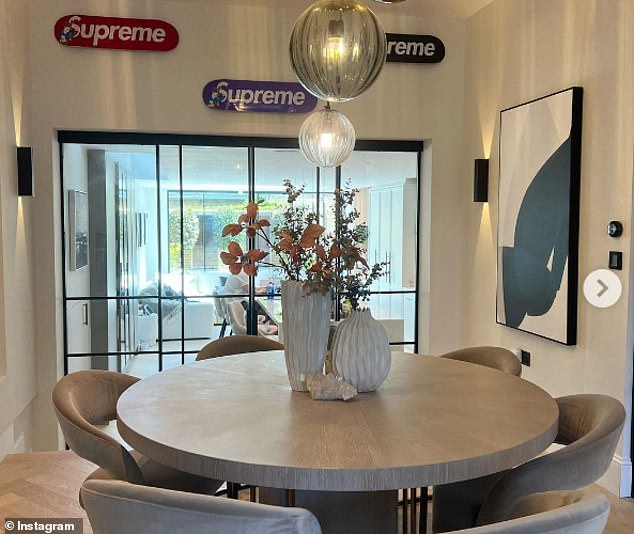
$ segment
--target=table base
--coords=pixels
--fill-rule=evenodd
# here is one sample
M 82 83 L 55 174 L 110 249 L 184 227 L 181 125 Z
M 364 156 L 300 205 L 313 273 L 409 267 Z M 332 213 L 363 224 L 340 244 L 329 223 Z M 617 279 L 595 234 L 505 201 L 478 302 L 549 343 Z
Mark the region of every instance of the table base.
M 259 488 L 259 501 L 263 503 L 286 506 L 291 505 L 308 509 L 315 514 L 319 521 L 324 534 L 349 534 L 355 532 L 362 532 L 366 534 L 383 534 L 396 533 L 398 528 L 398 503 L 397 490 L 365 492 L 335 492 L 300 490 L 294 490 L 294 503 L 289 503 L 287 490 L 275 488 Z

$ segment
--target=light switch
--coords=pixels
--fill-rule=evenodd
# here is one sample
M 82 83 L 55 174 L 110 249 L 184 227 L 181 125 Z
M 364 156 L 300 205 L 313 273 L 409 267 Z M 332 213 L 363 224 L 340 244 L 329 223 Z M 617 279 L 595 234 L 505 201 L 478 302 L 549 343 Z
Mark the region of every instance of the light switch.
M 609 269 L 622 270 L 622 252 L 618 251 L 609 251 Z

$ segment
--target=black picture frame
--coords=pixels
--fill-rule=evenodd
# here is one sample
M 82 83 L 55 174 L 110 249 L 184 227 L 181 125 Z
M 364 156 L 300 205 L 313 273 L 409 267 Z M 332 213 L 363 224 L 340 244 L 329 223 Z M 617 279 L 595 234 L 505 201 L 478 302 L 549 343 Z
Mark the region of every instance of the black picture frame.
M 500 111 L 497 253 L 497 282 L 496 319 L 497 323 L 567 345 L 576 345 L 577 323 L 579 205 L 583 90 L 580 86 L 567 89 Z

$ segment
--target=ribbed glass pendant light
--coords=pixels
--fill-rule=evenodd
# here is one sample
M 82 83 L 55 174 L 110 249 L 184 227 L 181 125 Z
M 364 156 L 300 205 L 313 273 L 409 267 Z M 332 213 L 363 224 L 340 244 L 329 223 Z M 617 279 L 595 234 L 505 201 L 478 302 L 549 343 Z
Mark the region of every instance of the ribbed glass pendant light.
M 343 114 L 330 108 L 329 102 L 322 110 L 313 113 L 305 120 L 300 129 L 299 136 L 299 144 L 302 153 L 310 162 L 319 167 L 335 167 L 347 159 L 354 149 L 356 138 L 354 127 L 348 118 Z
M 290 56 L 292 67 L 298 79 L 307 90 L 319 98 L 332 102 L 343 102 L 353 99 L 369 88 L 376 79 L 385 63 L 386 47 L 385 33 L 380 22 L 371 10 L 356 0 L 320 0 L 307 8 L 298 18 L 293 28 L 290 40 Z

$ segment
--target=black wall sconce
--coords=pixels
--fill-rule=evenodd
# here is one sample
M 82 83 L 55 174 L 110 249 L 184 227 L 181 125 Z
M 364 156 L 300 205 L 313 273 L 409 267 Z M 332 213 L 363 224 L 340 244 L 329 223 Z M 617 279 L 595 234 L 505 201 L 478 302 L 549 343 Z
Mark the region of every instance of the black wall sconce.
M 475 159 L 474 172 L 474 195 L 473 202 L 488 202 L 488 183 L 489 159 Z
M 17 158 L 18 180 L 18 196 L 34 196 L 34 182 L 32 156 L 32 147 L 17 147 Z

